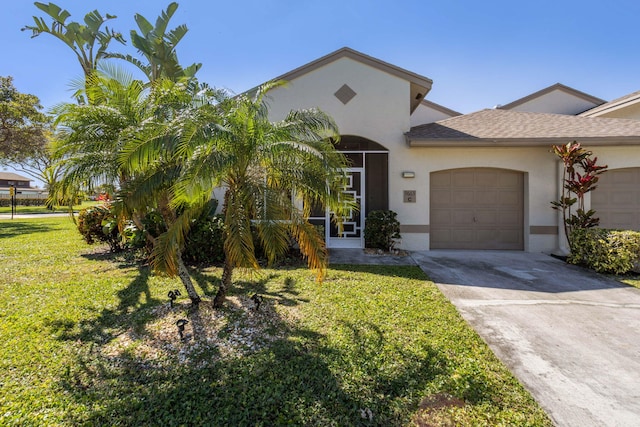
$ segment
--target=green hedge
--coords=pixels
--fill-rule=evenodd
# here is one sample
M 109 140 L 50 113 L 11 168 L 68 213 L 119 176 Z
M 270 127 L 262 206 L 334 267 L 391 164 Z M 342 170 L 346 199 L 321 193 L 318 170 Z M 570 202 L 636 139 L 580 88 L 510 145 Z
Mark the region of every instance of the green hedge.
M 17 206 L 44 206 L 46 203 L 46 198 L 19 198 L 15 200 Z M 0 207 L 11 207 L 11 198 L 0 198 Z
M 634 269 L 640 256 L 640 232 L 625 230 L 616 230 L 595 228 L 577 229 L 572 232 L 571 237 L 573 244 L 573 250 L 567 261 L 573 264 L 585 265 L 598 272 L 607 273 L 624 274 Z

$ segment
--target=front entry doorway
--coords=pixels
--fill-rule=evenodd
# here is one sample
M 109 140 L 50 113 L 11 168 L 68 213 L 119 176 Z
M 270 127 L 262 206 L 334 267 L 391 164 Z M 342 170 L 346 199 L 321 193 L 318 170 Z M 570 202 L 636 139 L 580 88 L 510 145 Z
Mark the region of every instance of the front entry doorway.
M 332 214 L 319 206 L 312 210 L 309 221 L 321 229 L 325 237 L 325 241 L 328 248 L 364 248 L 365 244 L 364 234 L 365 220 L 368 213 L 373 210 L 388 210 L 388 150 L 381 145 L 366 138 L 352 135 L 343 135 L 336 145 L 336 149 L 343 153 L 350 165 L 347 170 L 348 178 L 343 190 L 354 197 L 359 207 L 358 211 L 354 210 L 348 218 L 344 218 L 342 232 L 331 222 Z
M 343 219 L 342 230 L 339 230 L 337 225 L 332 220 L 332 213 L 327 211 L 326 218 L 326 223 L 330 224 L 328 228 L 328 234 L 326 237 L 327 247 L 332 248 L 362 248 L 364 244 L 363 239 L 363 234 L 364 218 L 365 209 L 362 197 L 365 191 L 365 172 L 364 168 L 349 168 L 347 171 L 347 178 L 342 193 L 347 195 L 355 201 L 357 205 L 357 210 L 351 210 Z

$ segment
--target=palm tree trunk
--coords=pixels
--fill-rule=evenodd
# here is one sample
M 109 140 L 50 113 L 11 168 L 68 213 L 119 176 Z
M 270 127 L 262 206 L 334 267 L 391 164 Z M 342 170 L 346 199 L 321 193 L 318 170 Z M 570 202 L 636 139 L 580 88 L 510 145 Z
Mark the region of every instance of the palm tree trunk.
M 213 304 L 214 308 L 221 308 L 226 298 L 227 291 L 230 289 L 232 281 L 233 266 L 228 257 L 225 257 L 225 259 L 222 277 L 221 283 L 217 293 L 214 299 Z
M 213 308 L 221 308 L 225 301 L 227 292 L 230 288 L 232 283 L 233 264 L 228 253 L 227 244 L 228 232 L 225 230 L 224 237 L 225 242 L 224 247 L 224 263 L 223 272 L 219 289 L 214 299 L 213 304 Z M 224 195 L 224 199 L 222 213 L 225 217 L 225 223 L 227 222 L 226 215 L 227 217 L 231 189 L 227 189 Z
M 188 295 L 191 300 L 193 306 L 197 307 L 201 300 L 197 292 L 191 279 L 187 269 L 181 257 L 181 253 L 178 251 L 178 258 L 177 262 L 178 270 L 178 275 L 186 290 Z
M 176 251 L 176 263 L 178 276 L 185 288 L 193 306 L 197 307 L 201 300 L 194 286 L 187 269 L 182 259 L 182 248 L 178 248 Z M 160 213 L 164 220 L 167 227 L 168 228 L 172 226 L 176 220 L 176 213 L 170 206 L 167 193 L 164 193 L 159 197 L 158 206 Z

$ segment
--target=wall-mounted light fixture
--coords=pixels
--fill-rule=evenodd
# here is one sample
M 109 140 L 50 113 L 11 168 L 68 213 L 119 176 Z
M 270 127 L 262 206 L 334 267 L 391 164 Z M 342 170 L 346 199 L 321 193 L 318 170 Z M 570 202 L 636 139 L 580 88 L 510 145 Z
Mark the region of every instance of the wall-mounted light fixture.
M 402 173 L 402 177 L 405 178 L 415 178 L 415 172 L 411 171 L 403 171 Z

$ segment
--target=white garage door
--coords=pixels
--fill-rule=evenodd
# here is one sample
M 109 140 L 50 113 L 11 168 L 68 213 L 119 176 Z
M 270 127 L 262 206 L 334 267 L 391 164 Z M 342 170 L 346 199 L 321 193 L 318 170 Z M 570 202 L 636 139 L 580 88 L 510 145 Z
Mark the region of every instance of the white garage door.
M 598 183 L 598 187 L 591 194 L 591 206 L 596 212 L 595 216 L 600 218 L 600 227 L 607 228 L 612 228 L 640 230 L 640 168 L 626 168 L 622 169 L 610 170 L 601 175 Z
M 524 173 L 508 170 L 488 168 L 470 168 L 449 170 L 432 173 L 430 181 L 430 248 L 435 249 L 482 249 L 505 250 L 523 250 L 524 246 L 523 228 L 524 195 Z

